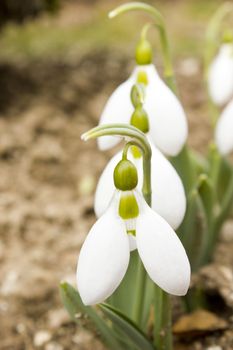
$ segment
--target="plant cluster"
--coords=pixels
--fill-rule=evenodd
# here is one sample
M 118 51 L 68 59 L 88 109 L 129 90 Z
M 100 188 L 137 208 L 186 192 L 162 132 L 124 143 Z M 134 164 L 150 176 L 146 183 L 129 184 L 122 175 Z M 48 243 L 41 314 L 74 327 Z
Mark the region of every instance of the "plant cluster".
M 107 164 L 98 182 L 94 202 L 94 208 L 97 220 L 86 237 L 79 256 L 77 270 L 77 280 L 78 292 L 66 282 L 61 283 L 61 294 L 65 305 L 74 320 L 82 323 L 83 319 L 77 319 L 77 314 L 87 315 L 89 320 L 99 332 L 110 349 L 172 350 L 171 311 L 170 295 L 183 296 L 183 303 L 189 311 L 200 303 L 196 295 L 188 291 L 191 273 L 211 261 L 220 230 L 231 209 L 233 194 L 233 168 L 227 156 L 233 149 L 233 35 L 228 29 L 222 34 L 222 21 L 233 11 L 233 6 L 227 3 L 220 7 L 211 20 L 207 29 L 205 51 L 205 75 L 213 127 L 213 136 L 205 158 L 187 146 L 188 128 L 185 112 L 178 98 L 172 65 L 168 37 L 163 17 L 154 7 L 143 3 L 133 2 L 118 7 L 110 13 L 110 18 L 134 10 L 145 11 L 153 20 L 144 26 L 135 52 L 136 66 L 129 78 L 114 91 L 105 106 L 98 126 L 82 135 L 83 140 L 97 138 L 99 150 L 106 150 L 116 145 L 121 139 L 125 139 L 125 146 Z M 164 82 L 160 77 L 152 61 L 153 51 L 150 43 L 147 38 L 147 31 L 154 26 L 158 30 L 164 63 Z M 219 116 L 219 107 L 225 106 Z

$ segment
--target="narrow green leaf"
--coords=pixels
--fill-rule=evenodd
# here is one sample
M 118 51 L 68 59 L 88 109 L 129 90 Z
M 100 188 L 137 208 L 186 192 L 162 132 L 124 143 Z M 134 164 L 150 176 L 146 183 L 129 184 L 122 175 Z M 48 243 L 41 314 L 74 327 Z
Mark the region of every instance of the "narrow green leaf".
M 222 157 L 221 162 L 219 172 L 218 182 L 216 187 L 218 199 L 219 203 L 221 204 L 228 190 L 229 185 L 230 187 L 230 182 L 232 177 L 232 173 L 233 171 L 232 166 L 227 159 L 223 158 Z
M 153 346 L 144 333 L 129 319 L 118 310 L 107 304 L 100 304 L 99 306 L 106 316 L 107 317 L 111 320 L 115 327 L 119 329 L 131 342 L 137 350 L 154 350 Z
M 139 263 L 139 256 L 137 250 L 134 251 L 130 253 L 130 261 L 129 266 L 123 280 L 120 285 L 114 293 L 108 300 L 108 303 L 126 314 L 130 317 L 132 316 L 134 303 L 135 301 L 135 280 L 137 273 L 137 267 Z
M 75 322 L 78 322 L 76 315 L 80 312 L 88 316 L 96 328 L 100 333 L 103 338 L 111 349 L 115 350 L 119 350 L 121 347 L 120 343 L 116 340 L 115 335 L 112 330 L 98 314 L 93 307 L 85 306 L 82 302 L 78 292 L 70 285 L 66 282 L 62 282 L 60 285 L 60 292 L 62 300 L 64 305 L 71 317 Z
M 193 272 L 197 268 L 198 262 L 204 236 L 207 229 L 207 224 L 205 212 L 203 205 L 202 200 L 196 188 L 191 191 L 188 197 L 187 204 L 187 209 L 185 217 L 182 224 L 177 231 L 180 238 L 184 246 L 190 261 Z
M 197 189 L 200 195 L 205 210 L 206 216 L 208 223 L 208 225 L 211 225 L 213 218 L 213 212 L 215 197 L 214 189 L 211 181 L 206 174 L 201 174 L 198 179 Z

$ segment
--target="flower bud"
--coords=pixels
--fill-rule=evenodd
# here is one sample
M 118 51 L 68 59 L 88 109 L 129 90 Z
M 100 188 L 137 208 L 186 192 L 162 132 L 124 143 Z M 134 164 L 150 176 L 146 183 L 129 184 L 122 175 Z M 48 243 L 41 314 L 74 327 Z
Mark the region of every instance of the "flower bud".
M 126 159 L 122 159 L 117 165 L 114 170 L 114 183 L 116 188 L 123 191 L 129 191 L 133 189 L 137 186 L 138 180 L 137 172 L 136 168 L 132 162 Z
M 145 133 L 149 132 L 149 122 L 148 117 L 146 112 L 140 104 L 134 111 L 131 117 L 130 124 L 134 126 L 140 130 Z
M 142 40 L 141 38 L 136 48 L 135 57 L 136 61 L 138 65 L 146 65 L 151 63 L 152 61 L 152 48 L 148 40 L 147 40 L 143 38 Z
M 130 192 L 125 192 L 121 193 L 121 195 L 119 205 L 119 214 L 122 219 L 127 220 L 133 219 L 137 217 L 139 214 L 139 209 L 135 196 L 133 192 L 129 191 Z M 131 231 L 133 231 L 133 227 L 131 227 Z

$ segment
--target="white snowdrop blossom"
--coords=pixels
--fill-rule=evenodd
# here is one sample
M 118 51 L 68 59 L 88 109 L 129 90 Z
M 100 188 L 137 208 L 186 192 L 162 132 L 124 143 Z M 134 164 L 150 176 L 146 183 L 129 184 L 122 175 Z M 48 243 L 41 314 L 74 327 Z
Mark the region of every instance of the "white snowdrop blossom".
M 129 124 L 134 108 L 131 102 L 130 95 L 131 89 L 134 84 L 142 80 L 145 84 L 145 102 L 143 106 L 148 115 L 150 128 L 149 134 L 154 144 L 164 153 L 170 156 L 175 156 L 180 152 L 187 138 L 188 128 L 185 114 L 180 102 L 175 95 L 167 86 L 159 76 L 153 63 L 146 65 L 137 65 L 129 79 L 120 85 L 112 94 L 106 104 L 100 119 L 100 125 L 110 123 L 125 123 Z M 106 150 L 116 145 L 120 139 L 110 136 L 98 138 L 98 145 L 101 150 Z
M 217 55 L 210 66 L 208 74 L 208 87 L 210 96 L 214 103 L 218 105 L 222 105 L 228 102 L 231 97 L 232 97 L 233 93 L 233 43 L 224 43 L 221 47 Z
M 220 153 L 224 155 L 229 153 L 233 151 L 233 99 L 225 108 L 219 118 L 216 126 L 215 135 L 215 139 Z
M 181 180 L 175 169 L 171 164 L 155 146 L 151 143 L 152 152 L 151 167 L 152 202 L 152 209 L 156 211 L 160 215 L 175 229 L 179 227 L 184 217 L 186 209 L 186 200 L 184 188 Z M 112 174 L 116 165 L 121 160 L 121 152 L 118 152 L 107 164 L 99 180 L 95 194 L 94 207 L 96 216 L 99 217 L 106 211 L 115 190 Z M 130 151 L 129 153 L 129 158 L 136 166 L 138 174 L 138 184 L 137 188 L 141 191 L 143 178 L 142 165 L 142 158 L 134 158 Z
M 141 195 L 136 190 L 126 192 L 125 195 L 130 192 L 135 196 L 139 210 L 138 216 L 130 223 L 121 218 L 118 213 L 119 203 L 122 193 L 121 191 L 116 190 L 110 205 L 106 212 L 98 219 L 91 229 L 81 249 L 78 261 L 77 272 L 77 285 L 82 300 L 85 305 L 92 305 L 102 302 L 110 296 L 117 288 L 121 282 L 127 270 L 130 258 L 130 247 L 127 230 L 131 227 L 130 229 L 134 229 L 137 248 L 139 255 L 150 278 L 159 286 L 167 292 L 174 295 L 185 295 L 188 289 L 190 281 L 190 265 L 184 248 L 177 235 L 166 221 L 149 207 Z

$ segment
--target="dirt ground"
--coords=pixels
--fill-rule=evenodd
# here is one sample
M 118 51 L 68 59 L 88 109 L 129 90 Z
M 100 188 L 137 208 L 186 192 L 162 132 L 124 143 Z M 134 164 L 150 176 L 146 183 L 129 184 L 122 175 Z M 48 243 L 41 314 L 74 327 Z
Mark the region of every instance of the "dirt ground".
M 100 113 L 110 92 L 127 77 L 133 65 L 129 58 L 117 52 L 95 50 L 83 56 L 66 62 L 54 60 L 21 64 L 1 63 L 0 68 L 0 254 L 0 350 L 29 350 L 33 349 L 56 350 L 77 350 L 105 349 L 96 335 L 92 334 L 86 330 L 77 328 L 69 319 L 59 297 L 58 282 L 65 279 L 74 284 L 76 264 L 79 249 L 91 225 L 95 220 L 93 209 L 93 195 L 96 182 L 105 164 L 113 152 L 103 153 L 97 150 L 95 142 L 84 143 L 79 139 L 82 133 L 97 124 Z M 225 326 L 202 332 L 176 341 L 176 350 L 233 350 L 232 288 L 233 274 L 233 221 L 229 220 L 225 227 L 215 255 L 214 270 L 219 269 L 219 275 L 225 276 L 229 283 L 227 288 L 223 282 L 208 288 L 214 290 L 218 298 L 212 300 L 214 313 L 225 320 Z M 190 145 L 204 152 L 211 133 L 208 121 L 204 88 L 200 78 L 202 66 L 198 60 L 190 58 L 177 60 L 176 67 L 181 98 L 188 115 L 190 127 Z M 211 271 L 203 270 L 202 275 L 211 282 Z M 221 308 L 216 300 L 220 301 Z

